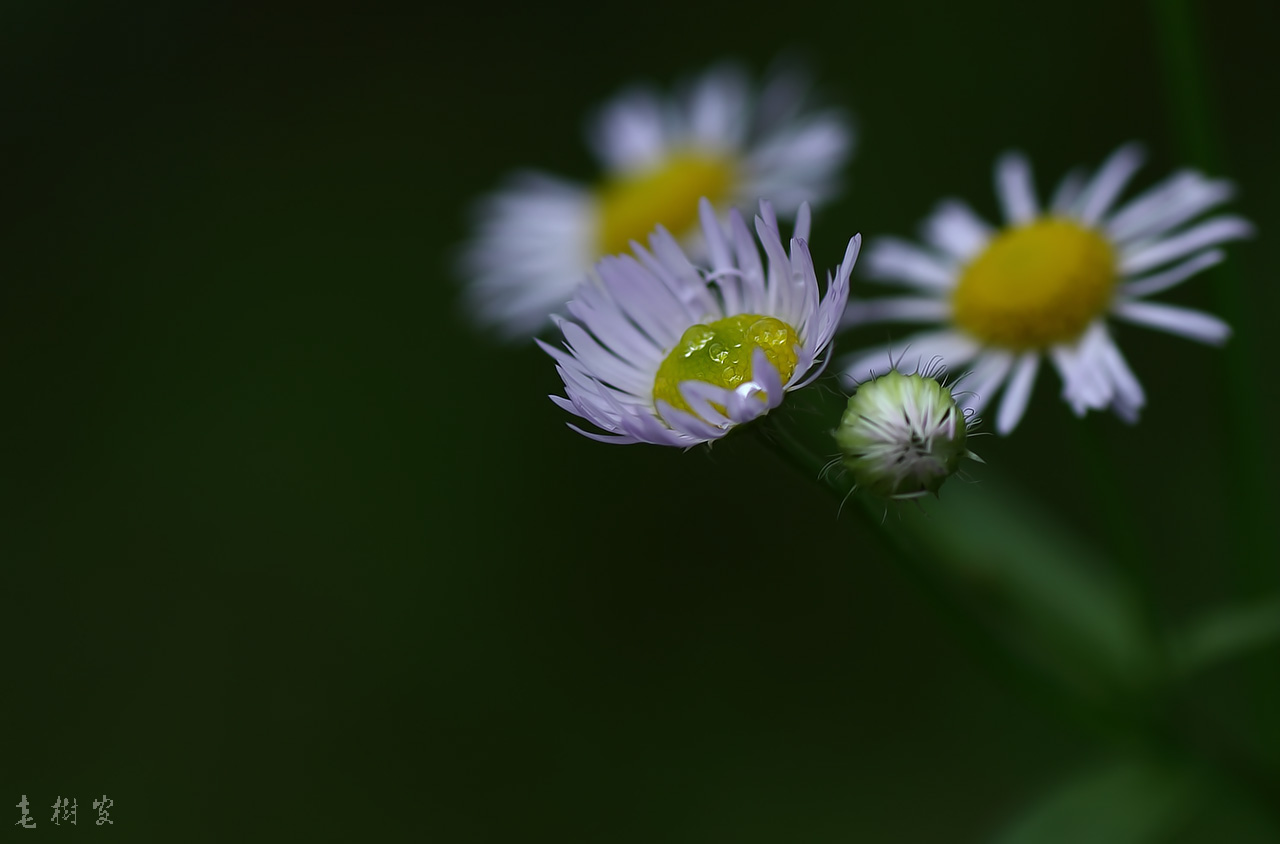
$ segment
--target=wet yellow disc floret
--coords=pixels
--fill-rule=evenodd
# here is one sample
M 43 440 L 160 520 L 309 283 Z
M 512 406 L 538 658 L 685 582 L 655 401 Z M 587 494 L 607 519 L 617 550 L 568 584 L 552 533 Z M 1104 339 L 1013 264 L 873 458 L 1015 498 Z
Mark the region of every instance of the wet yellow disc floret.
M 954 322 L 984 343 L 1016 350 L 1040 349 L 1079 337 L 1092 320 L 1109 309 L 1116 282 L 1116 259 L 1110 244 L 1100 233 L 1069 220 L 1047 218 L 1004 231 L 991 240 L 986 249 L 965 269 L 953 293 Z
M 682 381 L 698 380 L 731 389 L 752 378 L 752 358 L 755 348 L 761 348 L 770 364 L 776 368 L 784 385 L 789 381 L 797 365 L 796 347 L 800 342 L 794 330 L 784 322 L 775 318 L 751 314 L 741 314 L 705 324 L 696 324 L 688 329 L 660 366 L 656 375 L 653 395 L 655 400 L 664 400 L 674 407 L 686 411 L 691 410 L 677 389 Z
M 599 246 L 602 254 L 610 255 L 628 252 L 630 241 L 642 242 L 660 224 L 677 237 L 681 237 L 697 223 L 699 199 L 705 197 L 715 204 L 728 198 L 734 179 L 734 163 L 726 157 L 703 153 L 679 153 L 671 156 L 656 168 L 618 178 L 602 186 L 599 191 L 600 211 Z

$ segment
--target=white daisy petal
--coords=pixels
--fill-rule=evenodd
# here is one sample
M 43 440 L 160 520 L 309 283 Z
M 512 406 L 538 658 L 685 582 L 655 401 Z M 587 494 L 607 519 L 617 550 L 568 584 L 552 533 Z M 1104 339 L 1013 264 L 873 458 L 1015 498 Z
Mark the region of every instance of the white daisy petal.
M 808 335 L 805 348 L 811 357 L 815 356 L 830 343 L 840 322 L 840 318 L 846 309 L 849 294 L 850 276 L 859 254 L 862 240 L 861 235 L 855 235 L 847 244 L 845 255 L 834 276 L 828 275 L 827 296 L 818 304 L 816 320 L 806 320 Z
M 752 358 L 753 372 L 753 382 L 763 389 L 769 408 L 778 406 L 781 402 L 784 390 L 779 372 L 768 360 L 763 349 L 757 347 L 753 352 Z M 754 391 L 740 386 L 734 391 L 743 396 L 754 396 Z
M 661 159 L 667 147 L 666 139 L 664 105 L 657 93 L 648 88 L 633 88 L 623 92 L 605 106 L 589 121 L 587 138 L 596 156 L 611 170 L 625 171 L 642 169 Z
M 793 237 L 790 242 L 789 263 L 792 276 L 784 281 L 789 294 L 786 298 L 785 309 L 779 312 L 780 316 L 786 315 L 784 321 L 800 329 L 806 327 L 810 319 L 818 315 L 819 294 L 816 273 L 807 245 L 804 241 Z
M 1083 194 L 1082 206 L 1078 216 L 1081 221 L 1090 224 L 1096 223 L 1107 211 L 1142 163 L 1145 156 L 1141 146 L 1131 143 L 1118 148 L 1103 164 Z
M 742 303 L 743 312 L 758 312 L 763 306 L 765 291 L 765 272 L 756 243 L 741 214 L 735 209 L 730 212 L 729 221 L 734 254 L 738 272 L 727 280 L 740 286 L 738 294 Z
M 681 435 L 681 439 L 691 439 L 693 443 L 717 439 L 723 436 L 728 429 L 708 422 L 691 413 L 673 407 L 663 400 L 659 400 L 654 404 L 657 415 L 653 421 L 658 421 L 657 416 L 670 425 L 671 429 Z M 655 444 L 667 444 L 668 437 L 665 431 L 659 431 Z
M 838 109 L 814 110 L 808 102 L 809 82 L 796 74 L 764 80 L 763 90 L 752 84 L 742 67 L 724 63 L 679 87 L 674 97 L 645 86 L 630 87 L 595 112 L 587 123 L 587 140 L 603 169 L 595 186 L 581 186 L 543 176 L 522 176 L 476 205 L 473 237 L 457 259 L 458 276 L 466 283 L 462 301 L 469 317 L 505 340 L 524 338 L 546 327 L 604 253 L 624 253 L 661 223 L 701 266 L 704 244 L 715 271 L 730 267 L 729 256 L 739 252 L 736 232 L 708 230 L 696 209 L 703 193 L 723 210 L 754 207 L 760 199 L 770 198 L 779 216 L 791 218 L 805 202 L 822 202 L 837 193 L 840 172 L 852 150 L 853 134 L 848 117 Z M 669 244 L 651 244 L 652 257 L 679 276 L 668 264 Z M 807 210 L 794 233 L 802 240 L 809 238 Z
M 1087 174 L 1083 168 L 1075 168 L 1067 173 L 1060 182 L 1049 202 L 1048 208 L 1054 215 L 1073 215 L 1083 192 L 1086 182 Z
M 857 383 L 903 365 L 906 369 L 914 371 L 924 367 L 936 358 L 940 358 L 954 371 L 972 359 L 979 351 L 979 344 L 971 338 L 953 330 L 917 333 L 897 342 L 854 353 L 842 361 L 841 367 L 848 382 Z
M 477 203 L 473 215 L 478 229 L 476 238 L 458 256 L 459 273 L 470 280 L 463 297 L 469 313 L 480 323 L 497 329 L 504 339 L 526 338 L 547 322 L 549 314 L 560 308 L 587 274 L 591 253 L 591 220 L 594 214 L 594 201 L 587 191 L 563 181 L 536 174 L 522 174 L 513 179 L 496 194 Z
M 723 389 L 715 385 L 700 381 L 684 381 L 679 386 L 680 392 L 694 414 L 709 423 L 717 427 L 724 427 L 730 424 L 731 418 L 715 408 L 713 402 L 723 405 Z
M 1127 243 L 1163 234 L 1226 201 L 1234 194 L 1234 186 L 1226 180 L 1211 180 L 1193 171 L 1183 171 L 1168 178 L 1131 201 L 1114 213 L 1106 223 L 1106 232 L 1119 243 Z
M 1035 195 L 1029 160 L 1021 153 L 1010 152 L 1004 154 L 998 159 L 996 167 L 996 188 L 997 196 L 1007 222 L 1015 224 L 1029 221 L 1038 214 L 1038 205 Z
M 1147 400 L 1141 384 L 1109 332 L 1112 317 L 1212 344 L 1226 341 L 1230 327 L 1212 314 L 1141 300 L 1170 288 L 1224 259 L 1220 244 L 1252 234 L 1252 224 L 1234 215 L 1196 219 L 1229 196 L 1231 184 L 1189 172 L 1178 173 L 1113 211 L 1143 157 L 1135 144 L 1116 149 L 1090 179 L 1078 168 L 1060 182 L 1045 213 L 1038 209 L 1028 161 L 1017 152 L 1000 156 L 995 167 L 997 196 L 1008 225 L 993 232 L 964 205 L 951 199 L 939 204 L 921 229 L 925 247 L 889 237 L 875 241 L 863 265 L 869 277 L 906 284 L 916 295 L 858 301 L 849 306 L 843 322 L 849 326 L 880 322 L 925 322 L 938 328 L 841 358 L 844 379 L 855 384 L 901 365 L 906 370 L 939 358 L 961 375 L 952 388 L 974 414 L 981 411 L 999 393 L 996 431 L 1011 433 L 1026 412 L 1042 359 L 1048 357 L 1062 377 L 1061 397 L 1077 415 L 1108 409 L 1124 420 L 1135 421 Z
M 722 145 L 737 146 L 743 143 L 747 135 L 751 96 L 749 80 L 743 69 L 734 65 L 724 65 L 711 70 L 695 83 L 686 109 L 689 137 L 695 144 L 709 146 Z
M 1197 254 L 1177 265 L 1164 271 L 1133 279 L 1124 283 L 1121 289 L 1126 298 L 1138 298 L 1169 289 L 1209 267 L 1216 265 L 1225 259 L 1225 253 L 1220 250 L 1212 249 Z
M 726 270 L 736 268 L 724 230 L 717 220 L 713 206 L 707 198 L 703 197 L 699 201 L 699 218 L 705 236 L 710 268 L 713 275 Z
M 1002 435 L 1011 432 L 1017 425 L 1023 416 L 1031 395 L 1039 365 L 1040 355 L 1036 352 L 1025 352 L 1019 357 L 1004 393 L 998 412 L 996 422 L 997 431 Z
M 800 121 L 758 146 L 747 158 L 748 189 L 743 194 L 771 197 L 781 212 L 790 214 L 804 202 L 821 203 L 828 201 L 837 191 L 841 182 L 835 175 L 852 151 L 853 136 L 843 113 L 832 111 L 808 120 Z
M 1001 350 L 988 350 L 980 354 L 971 370 L 963 374 L 953 386 L 953 393 L 963 406 L 971 408 L 974 414 L 981 413 L 999 390 L 1006 380 L 1014 362 L 1014 354 Z
M 1136 422 L 1139 412 L 1146 402 L 1145 392 L 1114 341 L 1108 338 L 1101 356 L 1101 361 L 1108 375 L 1115 386 L 1115 396 L 1112 403 L 1113 408 L 1122 419 L 1131 424 Z
M 913 297 L 895 297 L 855 301 L 849 305 L 844 318 L 844 324 L 851 325 L 879 322 L 934 322 L 948 319 L 952 307 L 944 300 Z
M 939 202 L 924 225 L 922 234 L 925 240 L 940 251 L 947 253 L 959 261 L 965 261 L 981 250 L 991 238 L 992 227 L 984 221 L 966 204 L 958 200 L 950 199 Z
M 650 240 L 654 253 L 638 248 L 635 255 L 603 259 L 595 268 L 601 284 L 583 285 L 567 308 L 578 320 L 557 320 L 567 346 L 563 351 L 538 340 L 540 347 L 555 359 L 566 393 L 554 403 L 599 428 L 602 434 L 572 428 L 602 442 L 687 446 L 718 439 L 736 425 L 751 421 L 780 404 L 786 392 L 811 382 L 816 356 L 825 350 L 838 312 L 845 304 L 849 273 L 860 239 L 853 238 L 846 252 L 846 260 L 823 298 L 818 296 L 816 276 L 805 242 L 792 237 L 790 256 L 783 249 L 773 210 L 762 201 L 757 226 L 758 241 L 750 239 L 740 214 L 730 215 L 731 248 L 712 209 L 703 208 L 703 222 L 718 263 L 714 279 L 688 270 L 688 261 L 674 241 L 658 231 Z M 734 384 L 734 366 L 715 356 L 726 349 L 727 337 L 751 338 L 751 379 Z M 708 291 L 713 283 L 722 290 L 724 302 L 742 302 L 748 310 L 728 312 Z M 756 318 L 740 319 L 744 313 L 775 320 L 764 333 L 746 332 Z M 710 333 L 705 340 L 681 340 L 697 324 Z M 787 364 L 785 374 L 769 358 L 775 353 Z M 768 275 L 759 257 L 762 249 L 768 254 Z M 704 373 L 725 371 L 723 383 Z M 794 355 L 794 365 L 782 354 L 788 350 Z M 639 350 L 633 359 L 622 350 Z
M 1209 219 L 1191 228 L 1152 243 L 1128 250 L 1123 254 L 1120 264 L 1121 271 L 1129 275 L 1146 271 L 1205 248 L 1231 240 L 1246 238 L 1252 235 L 1254 231 L 1252 224 L 1242 218 L 1231 216 L 1223 216 Z
M 1212 345 L 1221 345 L 1230 337 L 1231 327 L 1215 316 L 1199 311 L 1161 303 L 1138 301 L 1121 301 L 1112 308 L 1115 315 L 1130 322 L 1161 330 Z
M 1100 319 L 1091 324 L 1082 337 L 1072 344 L 1057 345 L 1050 349 L 1050 356 L 1063 379 L 1062 397 L 1070 405 L 1077 416 L 1082 416 L 1089 410 L 1103 410 L 1111 404 L 1114 390 L 1100 359 L 1103 345 L 1108 343 L 1105 326 Z
M 793 229 L 793 238 L 808 242 L 810 237 L 811 223 L 811 207 L 809 202 L 803 202 L 797 211 L 795 223 Z
M 869 245 L 864 261 L 864 269 L 866 277 L 873 280 L 886 280 L 930 290 L 949 289 L 956 281 L 954 269 L 951 264 L 920 248 L 898 238 L 881 237 Z

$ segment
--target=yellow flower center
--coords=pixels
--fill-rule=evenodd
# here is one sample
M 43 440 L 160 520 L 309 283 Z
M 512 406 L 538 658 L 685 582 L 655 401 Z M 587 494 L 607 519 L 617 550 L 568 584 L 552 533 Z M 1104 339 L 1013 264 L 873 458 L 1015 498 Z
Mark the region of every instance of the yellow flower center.
M 660 366 L 656 375 L 653 395 L 656 402 L 660 399 L 681 410 L 692 411 L 679 391 L 679 383 L 692 380 L 702 381 L 731 389 L 752 378 L 752 356 L 755 348 L 762 348 L 770 364 L 776 368 L 784 386 L 795 371 L 797 363 L 795 348 L 801 343 L 792 327 L 776 318 L 750 314 L 741 314 L 705 324 L 696 324 L 688 329 Z M 723 413 L 724 407 L 715 406 Z
M 1038 349 L 1077 338 L 1094 318 L 1108 310 L 1116 282 L 1116 258 L 1108 241 L 1096 231 L 1069 220 L 1045 218 L 1001 232 L 972 263 L 966 267 L 954 291 L 952 303 L 955 323 L 985 343 L 1015 350 Z
M 726 157 L 696 152 L 686 152 L 673 155 L 653 169 L 616 178 L 600 187 L 600 254 L 611 255 L 629 252 L 631 240 L 643 243 L 655 226 L 661 224 L 677 237 L 681 237 L 698 223 L 698 199 L 705 197 L 716 204 L 729 195 L 734 179 L 734 163 Z

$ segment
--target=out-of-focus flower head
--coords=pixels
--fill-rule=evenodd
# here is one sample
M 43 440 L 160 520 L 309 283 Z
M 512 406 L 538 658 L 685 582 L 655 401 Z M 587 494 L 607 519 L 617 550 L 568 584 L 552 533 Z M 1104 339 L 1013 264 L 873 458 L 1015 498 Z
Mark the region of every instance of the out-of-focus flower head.
M 869 277 L 914 288 L 914 296 L 863 300 L 848 309 L 847 325 L 882 321 L 942 323 L 947 327 L 911 336 L 903 340 L 923 359 L 942 358 L 951 366 L 972 365 L 957 387 L 974 393 L 976 412 L 1004 389 L 994 422 L 997 433 L 1009 434 L 1023 417 L 1042 358 L 1049 357 L 1063 380 L 1062 396 L 1077 414 L 1108 408 L 1127 421 L 1136 421 L 1146 395 L 1111 335 L 1111 319 L 1155 328 L 1210 344 L 1222 344 L 1231 332 L 1224 322 L 1210 314 L 1144 299 L 1172 287 L 1225 258 L 1217 245 L 1252 234 L 1250 222 L 1230 214 L 1196 219 L 1232 196 L 1231 184 L 1190 171 L 1179 172 L 1118 207 L 1116 201 L 1143 160 L 1139 146 L 1120 147 L 1088 179 L 1080 170 L 1067 175 L 1044 207 L 1037 199 L 1027 158 L 1013 152 L 1001 156 L 995 168 L 997 194 L 1007 223 L 995 230 L 959 200 L 943 200 L 923 225 L 924 246 L 888 237 L 870 242 L 864 265 Z M 860 380 L 889 368 L 883 348 L 853 355 L 841 364 L 849 380 Z
M 757 89 L 741 66 L 726 64 L 714 67 L 670 97 L 644 86 L 626 90 L 605 105 L 589 122 L 588 140 L 603 169 L 597 184 L 586 186 L 541 173 L 521 173 L 475 206 L 476 232 L 459 260 L 469 315 L 507 339 L 525 338 L 548 325 L 595 262 L 606 255 L 625 253 L 660 224 L 699 258 L 704 254 L 698 231 L 698 200 L 706 196 L 722 211 L 734 206 L 748 212 L 761 198 L 770 200 L 776 213 L 789 220 L 803 203 L 820 204 L 838 189 L 840 171 L 852 149 L 853 136 L 848 117 L 839 109 L 812 110 L 805 107 L 809 81 L 797 72 L 777 73 Z

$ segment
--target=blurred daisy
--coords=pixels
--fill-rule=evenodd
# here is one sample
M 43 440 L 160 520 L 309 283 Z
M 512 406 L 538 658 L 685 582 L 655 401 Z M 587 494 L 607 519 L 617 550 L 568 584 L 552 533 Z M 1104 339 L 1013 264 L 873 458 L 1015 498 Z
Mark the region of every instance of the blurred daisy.
M 626 91 L 604 106 L 589 124 L 588 141 L 605 170 L 597 184 L 588 187 L 541 174 L 523 173 L 476 206 L 477 233 L 460 258 L 468 306 L 475 319 L 511 339 L 538 332 L 559 311 L 595 261 L 603 256 L 624 253 L 660 224 L 700 255 L 696 238 L 698 200 L 705 196 L 722 209 L 733 205 L 748 210 L 761 198 L 770 198 L 777 213 L 789 219 L 803 202 L 818 203 L 830 197 L 853 142 L 847 118 L 839 110 L 807 111 L 802 108 L 808 83 L 794 74 L 775 76 L 756 92 L 741 67 L 726 65 L 711 69 L 675 98 L 664 98 L 646 87 Z
M 575 320 L 556 320 L 564 335 L 566 351 L 538 342 L 556 360 L 567 397 L 551 396 L 556 405 L 590 422 L 605 433 L 593 433 L 571 424 L 572 429 L 595 440 L 620 444 L 642 442 L 687 447 L 721 438 L 732 428 L 767 413 L 782 402 L 784 393 L 812 383 L 826 363 L 816 360 L 829 343 L 847 303 L 849 275 L 859 250 L 860 236 L 852 238 L 833 279 L 829 274 L 825 298 L 821 296 L 806 241 L 810 225 L 809 206 L 801 205 L 787 255 L 771 205 L 762 201 L 754 228 L 767 258 L 767 269 L 749 229 L 736 208 L 728 216 L 727 225 L 718 220 L 711 203 L 704 199 L 698 204 L 711 270 L 697 271 L 672 236 L 661 226 L 649 237 L 650 249 L 635 245 L 634 254 L 605 258 L 595 267 L 599 279 L 582 283 L 567 307 Z
M 885 321 L 945 323 L 947 328 L 918 334 L 902 341 L 913 357 L 944 359 L 951 368 L 972 364 L 956 388 L 972 391 L 975 413 L 1003 388 L 995 428 L 1002 435 L 1014 430 L 1023 415 L 1043 357 L 1048 356 L 1063 380 L 1062 396 L 1078 416 L 1090 409 L 1111 409 L 1126 421 L 1135 422 L 1145 401 L 1143 390 L 1111 336 L 1107 321 L 1112 318 L 1218 345 L 1231 333 L 1224 321 L 1200 311 L 1143 300 L 1172 287 L 1225 258 L 1216 245 L 1251 235 L 1253 228 L 1248 221 L 1230 214 L 1192 221 L 1232 196 L 1232 184 L 1183 170 L 1117 208 L 1117 198 L 1143 160 L 1139 146 L 1127 144 L 1113 153 L 1090 179 L 1078 171 L 1067 175 L 1043 209 L 1037 200 L 1027 159 L 1016 153 L 1002 155 L 995 168 L 996 191 L 1007 224 L 995 230 L 959 200 L 943 200 L 923 226 L 924 247 L 888 237 L 871 244 L 865 262 L 869 277 L 913 287 L 917 295 L 864 301 L 849 307 L 846 325 Z M 890 368 L 883 348 L 857 355 L 843 363 L 847 377 L 857 380 Z

